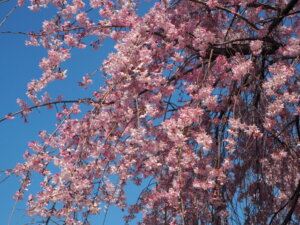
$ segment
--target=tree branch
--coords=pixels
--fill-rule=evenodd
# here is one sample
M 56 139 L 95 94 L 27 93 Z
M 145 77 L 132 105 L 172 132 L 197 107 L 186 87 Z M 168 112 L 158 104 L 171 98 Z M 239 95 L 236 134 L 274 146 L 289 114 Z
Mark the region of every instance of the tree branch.
M 29 35 L 36 36 L 42 36 L 38 34 L 36 34 L 23 32 L 15 31 L 0 31 L 0 34 L 13 34 L 22 35 L 26 35 L 31 36 Z
M 291 196 L 291 201 L 292 205 L 289 211 L 282 224 L 280 225 L 287 225 L 290 221 L 292 217 L 292 215 L 296 208 L 298 200 L 300 196 L 300 179 L 297 186 L 297 187 L 292 197 Z
M 6 3 L 4 2 L 9 2 L 11 0 L 1 0 L 0 3 L 1 4 Z
M 18 5 L 14 6 L 2 20 L 0 23 L 0 27 L 3 25 L 8 18 L 8 17 L 12 15 L 15 10 L 17 9 Z
M 212 45 L 213 51 L 213 59 L 220 55 L 223 55 L 227 57 L 232 57 L 230 56 L 237 54 L 235 53 L 240 53 L 244 55 L 248 55 L 252 54 L 251 48 L 249 43 L 243 43 L 241 44 L 231 44 L 227 47 L 228 46 L 223 47 L 216 47 L 216 45 Z M 280 46 L 280 44 L 275 42 L 269 42 L 265 41 L 264 44 L 261 55 L 262 54 L 274 54 L 276 51 Z M 210 49 L 207 50 L 207 51 L 207 59 L 209 56 Z M 217 46 L 221 45 L 219 44 L 217 44 Z
M 37 105 L 29 107 L 25 110 L 21 110 L 14 113 L 8 114 L 8 115 L 12 117 L 20 114 L 24 113 L 26 110 L 31 111 L 34 109 L 43 107 L 57 104 L 70 103 L 90 103 L 94 102 L 95 103 L 99 103 L 89 98 L 86 99 L 72 100 L 67 100 L 55 101 L 46 103 L 39 105 Z M 5 118 L 0 119 L 0 123 L 4 121 L 10 119 L 7 117 L 3 117 Z
M 248 2 L 247 7 L 255 7 L 253 8 L 261 7 L 265 9 L 268 9 L 278 11 L 280 10 L 280 8 L 271 6 L 271 5 L 266 4 L 259 2 L 252 2 L 254 3 L 249 3 Z
M 220 6 L 215 6 L 216 9 L 222 10 L 227 12 L 231 14 L 236 16 L 247 23 L 249 25 L 256 30 L 260 30 L 259 29 L 256 25 L 252 23 L 246 18 L 240 14 L 236 12 L 230 10 L 224 7 Z M 208 7 L 207 3 L 199 0 L 190 0 L 190 1 L 204 5 Z
M 280 23 L 283 19 L 288 14 L 290 10 L 292 10 L 295 5 L 297 4 L 298 0 L 291 0 L 278 16 L 278 17 L 274 19 L 272 23 L 269 27 L 268 34 L 267 34 L 268 36 L 279 23 L 280 25 Z

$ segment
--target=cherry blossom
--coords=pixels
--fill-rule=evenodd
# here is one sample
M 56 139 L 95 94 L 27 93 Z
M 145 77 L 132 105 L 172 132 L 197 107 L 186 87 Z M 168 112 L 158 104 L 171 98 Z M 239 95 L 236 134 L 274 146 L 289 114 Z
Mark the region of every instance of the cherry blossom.
M 21 177 L 21 185 L 14 198 L 20 201 L 32 183 L 30 173 L 38 173 L 42 178 L 39 192 L 28 195 L 27 213 L 33 217 L 42 217 L 47 225 L 50 220 L 70 224 L 88 224 L 90 217 L 103 211 L 108 205 L 115 205 L 125 212 L 124 221 L 130 223 L 135 217 L 140 218 L 140 224 L 170 224 L 174 225 L 205 224 L 299 224 L 300 218 L 299 198 L 300 194 L 299 159 L 299 142 L 300 136 L 299 109 L 299 14 L 300 4 L 297 0 L 281 1 L 208 0 L 154 1 L 151 9 L 142 16 L 138 9 L 144 4 L 138 1 L 83 0 L 63 1 L 34 0 L 17 3 L 33 10 L 40 10 L 51 5 L 56 8 L 56 14 L 42 24 L 39 32 L 29 34 L 26 44 L 45 48 L 46 56 L 40 60 L 41 76 L 28 83 L 27 95 L 32 103 L 17 100 L 21 109 L 20 113 L 8 114 L 2 121 L 20 114 L 25 118 L 37 108 L 45 106 L 51 107 L 57 93 L 48 93 L 47 84 L 64 79 L 68 81 L 66 61 L 71 58 L 73 49 L 77 48 L 86 51 L 93 47 L 101 52 L 101 43 L 106 39 L 115 40 L 115 49 L 99 67 L 105 81 L 104 85 L 95 89 L 91 95 L 79 100 L 71 101 L 59 99 L 54 104 L 65 103 L 56 114 L 58 121 L 53 131 L 43 131 L 39 133 L 40 140 L 29 142 L 28 149 L 24 154 L 24 162 L 16 165 L 12 173 Z M 133 205 L 128 205 L 126 187 L 130 182 L 140 187 L 144 180 L 152 180 L 145 187 Z M 74 84 L 89 89 L 95 76 L 87 71 L 82 80 Z

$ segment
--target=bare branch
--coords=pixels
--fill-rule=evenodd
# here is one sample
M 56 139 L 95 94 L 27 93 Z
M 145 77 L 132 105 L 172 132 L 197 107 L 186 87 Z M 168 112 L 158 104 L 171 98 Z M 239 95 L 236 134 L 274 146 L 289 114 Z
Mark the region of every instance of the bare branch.
M 0 27 L 5 23 L 9 16 L 11 16 L 14 11 L 15 11 L 18 6 L 19 5 L 17 5 L 13 7 L 3 19 L 0 23 Z
M 11 0 L 1 0 L 0 3 L 1 4 L 6 3 L 4 2 L 9 2 Z

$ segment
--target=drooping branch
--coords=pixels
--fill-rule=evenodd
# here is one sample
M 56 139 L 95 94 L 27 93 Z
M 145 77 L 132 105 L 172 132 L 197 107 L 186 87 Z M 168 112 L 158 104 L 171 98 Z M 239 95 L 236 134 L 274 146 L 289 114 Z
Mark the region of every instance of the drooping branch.
M 9 119 L 9 117 L 13 117 L 17 115 L 22 114 L 26 111 L 32 111 L 34 109 L 40 108 L 53 105 L 60 104 L 77 103 L 86 103 L 84 104 L 93 103 L 98 103 L 92 99 L 88 98 L 84 98 L 86 99 L 70 100 L 64 100 L 48 102 L 43 104 L 32 106 L 22 110 L 18 111 L 17 112 L 8 114 L 7 116 L 1 119 L 0 118 L 0 123 L 4 121 Z
M 53 38 L 62 43 L 56 48 L 51 49 L 48 66 L 60 68 L 56 61 L 69 56 L 64 52 L 78 45 L 67 44 L 68 38 L 78 43 L 85 37 L 98 36 L 99 44 L 103 37 L 110 36 L 107 31 L 112 30 L 111 38 L 117 39 L 116 53 L 111 54 L 102 67 L 108 81 L 90 98 L 78 100 L 49 102 L 32 106 L 20 104 L 23 110 L 9 115 L 0 122 L 19 114 L 25 117 L 34 109 L 55 104 L 82 103 L 93 109 L 81 118 L 71 118 L 71 110 L 64 110 L 69 112 L 50 136 L 45 133 L 41 134 L 42 144 L 30 143 L 29 147 L 33 152 L 26 152 L 24 167 L 17 167 L 16 175 L 35 171 L 54 180 L 42 187 L 44 191 L 30 199 L 29 212 L 33 214 L 46 213 L 43 223 L 50 224 L 61 218 L 73 218 L 65 224 L 74 224 L 78 219 L 88 224 L 88 217 L 99 212 L 102 204 L 126 205 L 124 185 L 133 180 L 138 186 L 144 178 L 152 177 L 157 185 L 141 195 L 139 202 L 130 209 L 128 218 L 140 212 L 146 212 L 142 223 L 149 224 L 161 223 L 190 224 L 206 223 L 217 224 L 234 224 L 233 214 L 239 217 L 239 207 L 243 206 L 245 218 L 240 218 L 242 223 L 246 219 L 255 224 L 267 224 L 277 209 L 267 207 L 273 203 L 284 208 L 280 213 L 280 222 L 289 223 L 296 215 L 300 189 L 293 194 L 297 185 L 293 179 L 298 172 L 297 157 L 293 157 L 300 118 L 296 118 L 296 130 L 291 127 L 295 121 L 290 115 L 294 115 L 298 89 L 292 82 L 297 65 L 286 59 L 296 57 L 300 53 L 287 48 L 288 32 L 266 36 L 269 26 L 277 21 L 286 5 L 279 5 L 280 1 L 243 4 L 241 0 L 224 2 L 201 0 L 178 1 L 171 7 L 166 8 L 165 3 L 159 2 L 145 17 L 135 16 L 134 5 L 127 7 L 117 11 L 109 5 L 94 6 L 101 10 L 109 27 L 102 27 L 80 8 L 67 27 L 61 26 L 65 19 L 55 24 L 50 21 L 38 35 L 45 35 L 46 42 Z M 51 170 L 52 162 L 62 168 L 55 176 L 44 174 L 44 169 Z M 291 198 L 286 201 L 273 195 L 274 187 Z M 282 88 L 284 96 L 270 93 L 275 88 Z M 129 29 L 116 29 L 108 24 L 120 24 Z M 114 186 L 110 179 L 114 175 L 118 176 L 118 182 Z M 264 26 L 265 32 L 262 36 L 256 31 Z M 283 179 L 278 181 L 278 176 L 290 174 Z M 285 18 L 296 11 L 291 10 L 285 14 Z M 280 29 L 283 19 L 274 27 Z M 67 1 L 63 7 L 73 7 Z M 254 209 L 255 213 L 247 212 L 247 208 Z M 46 145 L 55 151 L 46 151 Z M 47 207 L 34 208 L 40 204 Z M 288 54 L 279 54 L 285 49 Z M 280 111 L 280 103 L 285 111 Z M 36 36 L 37 41 L 44 39 Z M 287 162 L 289 166 L 285 166 L 282 162 Z M 50 198 L 43 199 L 44 195 Z

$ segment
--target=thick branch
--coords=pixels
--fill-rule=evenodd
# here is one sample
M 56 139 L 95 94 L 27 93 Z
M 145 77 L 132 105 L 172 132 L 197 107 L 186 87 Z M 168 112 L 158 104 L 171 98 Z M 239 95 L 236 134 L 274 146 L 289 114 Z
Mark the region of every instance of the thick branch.
M 249 43 L 244 43 L 240 44 L 230 44 L 229 46 L 219 47 L 218 47 L 214 45 L 212 46 L 213 52 L 213 57 L 211 58 L 215 59 L 217 56 L 222 55 L 227 56 L 225 57 L 230 57 L 236 54 L 236 53 L 240 53 L 244 55 L 248 55 L 252 54 L 251 48 Z M 272 42 L 264 42 L 264 45 L 261 54 L 266 55 L 264 54 L 269 55 L 273 54 L 277 51 L 280 46 L 278 43 Z M 211 50 L 210 48 L 207 52 L 207 58 L 209 57 L 209 53 Z
M 287 225 L 290 221 L 295 210 L 298 202 L 298 200 L 300 196 L 300 181 L 299 181 L 298 185 L 294 193 L 294 194 L 291 199 L 291 203 L 292 205 L 289 211 L 282 224 L 280 225 Z
M 288 14 L 290 10 L 292 10 L 295 5 L 297 4 L 298 0 L 291 0 L 278 16 L 278 17 L 274 19 L 272 23 L 269 27 L 268 34 L 269 35 L 272 31 L 283 19 Z
M 271 5 L 266 4 L 259 2 L 252 2 L 254 3 L 249 3 L 248 2 L 247 7 L 255 7 L 253 8 L 261 7 L 265 9 L 273 10 L 278 11 L 280 10 L 280 8 L 271 6 Z
M 299 120 L 299 116 L 296 116 L 296 120 L 295 124 L 296 122 L 296 128 L 299 142 L 300 140 L 300 133 Z

